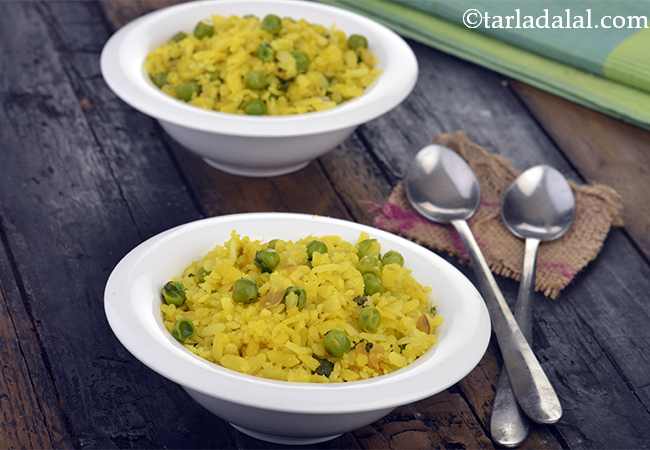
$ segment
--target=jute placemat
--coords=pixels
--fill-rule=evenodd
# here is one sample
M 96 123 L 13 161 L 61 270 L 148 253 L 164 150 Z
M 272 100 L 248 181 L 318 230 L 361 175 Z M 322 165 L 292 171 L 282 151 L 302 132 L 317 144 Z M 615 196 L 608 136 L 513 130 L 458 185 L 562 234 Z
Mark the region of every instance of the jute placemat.
M 612 226 L 622 226 L 622 202 L 620 197 L 612 188 L 602 185 L 578 185 L 571 183 L 576 199 L 576 218 L 573 226 L 562 239 L 542 244 L 539 249 L 535 289 L 554 299 L 585 266 L 597 256 L 609 231 Z M 481 201 L 479 211 L 468 221 L 493 272 L 516 280 L 520 280 L 524 246 L 523 240 L 514 237 L 501 222 L 500 215 L 501 195 L 519 173 L 506 158 L 489 152 L 472 141 L 462 132 L 437 135 L 433 142 L 452 149 L 465 159 L 473 169 L 479 181 L 481 190 Z M 458 235 L 452 227 L 429 222 L 416 213 L 408 203 L 402 185 L 398 183 L 385 203 L 376 209 L 375 225 L 386 230 L 397 233 L 438 251 L 443 251 L 456 256 L 464 263 L 468 263 L 468 256 Z

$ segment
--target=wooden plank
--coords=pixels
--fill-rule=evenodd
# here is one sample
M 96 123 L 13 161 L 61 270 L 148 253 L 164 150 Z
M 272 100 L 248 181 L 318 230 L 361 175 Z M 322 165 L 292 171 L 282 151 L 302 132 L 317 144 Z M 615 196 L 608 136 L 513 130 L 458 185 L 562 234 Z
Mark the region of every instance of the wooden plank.
M 650 344 L 650 332 L 646 325 L 650 312 L 645 296 L 650 290 L 650 274 L 647 264 L 622 231 L 613 231 L 600 257 L 567 289 L 558 302 L 538 301 L 535 330 L 537 343 L 536 350 L 567 406 L 565 416 L 557 428 L 570 447 L 599 446 L 643 447 L 650 439 L 648 398 L 642 394 L 647 386 L 650 362 L 644 349 Z M 404 176 L 409 162 L 417 150 L 428 143 L 434 133 L 463 129 L 476 141 L 490 149 L 511 158 L 519 168 L 541 163 L 551 164 L 573 179 L 580 178 L 518 100 L 497 75 L 413 43 L 420 65 L 420 78 L 414 92 L 404 104 L 392 112 L 362 127 L 360 134 L 389 178 L 397 181 Z M 485 416 L 487 396 L 475 394 L 488 387 L 482 381 L 480 390 L 470 385 L 472 376 L 460 383 L 464 393 L 479 415 Z M 515 298 L 516 284 L 502 279 L 500 283 L 509 298 Z M 347 189 L 360 190 L 361 180 L 355 180 Z M 337 185 L 337 189 L 345 190 L 347 186 Z M 354 198 L 352 193 L 342 198 Z
M 329 449 L 338 450 L 360 450 L 363 448 L 352 433 L 346 433 L 332 440 L 308 446 L 298 446 L 297 448 L 308 448 L 323 450 Z M 272 443 L 255 439 L 242 433 L 237 432 L 235 435 L 235 442 L 238 448 L 244 450 L 257 450 L 261 449 L 270 450 L 280 450 L 294 447 L 285 445 Z
M 396 409 L 388 416 L 374 424 L 356 431 L 355 435 L 366 448 L 379 449 L 412 449 L 451 448 L 488 449 L 494 448 L 470 408 L 460 394 L 447 391 L 440 394 L 410 405 Z
M 120 196 L 128 200 L 129 212 L 143 237 L 148 237 L 164 229 L 172 227 L 179 223 L 177 216 L 197 220 L 201 215 L 195 202 L 187 200 L 192 198 L 190 192 L 179 175 L 176 165 L 167 148 L 159 139 L 159 128 L 147 117 L 141 114 L 134 115 L 131 108 L 115 97 L 101 77 L 98 57 L 109 34 L 99 8 L 94 4 L 73 8 L 69 3 L 55 2 L 39 9 L 39 13 L 48 24 L 51 38 L 55 42 L 66 62 L 63 68 L 94 140 L 109 166 L 107 171 L 119 182 Z M 162 215 L 160 209 L 161 204 L 175 213 Z
M 42 350 L 18 289 L 4 246 L 0 244 L 0 440 L 3 448 L 65 448 L 71 446 L 62 412 L 55 394 L 51 377 L 42 358 Z M 17 310 L 16 314 L 9 313 Z
M 621 194 L 624 204 L 624 218 L 626 228 L 646 257 L 650 259 L 650 203 L 647 196 L 650 191 L 650 132 L 565 100 L 519 82 L 511 82 L 512 88 L 580 174 L 589 181 L 607 184 L 613 187 Z
M 105 12 L 107 18 L 111 24 L 116 27 L 120 27 L 134 18 L 158 9 L 180 3 L 189 0 L 99 0 Z
M 224 214 L 271 211 L 280 212 L 292 212 L 322 215 L 343 218 L 348 214 L 345 207 L 330 185 L 323 171 L 317 162 L 313 162 L 304 169 L 296 173 L 272 178 L 245 178 L 224 173 L 211 167 L 166 136 L 165 140 L 172 149 L 181 168 L 195 196 L 206 214 L 211 216 Z
M 0 74 L 0 97 L 4 108 L 0 109 L 0 139 L 3 143 L 0 164 L 9 176 L 0 177 L 0 211 L 16 269 L 20 273 L 35 327 L 45 350 L 60 403 L 65 411 L 75 447 L 233 447 L 228 427 L 193 402 L 178 386 L 156 376 L 126 353 L 109 330 L 103 312 L 103 285 L 114 264 L 146 235 L 199 216 L 164 146 L 151 140 L 152 124 L 127 113 L 92 75 L 99 60 L 87 32 L 98 33 L 98 41 L 108 37 L 96 4 L 85 2 L 39 4 L 19 1 L 4 9 L 0 19 L 0 50 L 12 60 Z M 113 127 L 115 141 L 98 123 L 104 121 Z M 81 103 L 74 89 L 89 93 Z M 135 146 L 128 136 L 139 136 L 142 146 Z M 100 111 L 84 113 L 90 103 Z M 16 310 L 10 306 L 9 314 L 19 320 Z M 74 38 L 76 18 L 79 36 Z M 83 57 L 89 51 L 93 58 Z
M 352 216 L 358 222 L 372 225 L 374 217 L 373 210 L 382 203 L 389 193 L 391 185 L 388 179 L 373 159 L 369 150 L 356 132 L 334 151 L 321 158 L 320 162 L 328 177 L 341 199 Z

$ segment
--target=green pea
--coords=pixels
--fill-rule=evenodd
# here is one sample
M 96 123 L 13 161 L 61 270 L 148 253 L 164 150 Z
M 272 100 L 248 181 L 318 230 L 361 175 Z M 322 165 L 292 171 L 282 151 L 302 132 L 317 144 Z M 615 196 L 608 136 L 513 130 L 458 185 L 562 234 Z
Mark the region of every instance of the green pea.
M 288 307 L 291 306 L 297 306 L 298 309 L 301 310 L 305 307 L 307 299 L 306 291 L 304 289 L 292 286 L 289 286 L 286 290 L 283 298 L 285 303 Z
M 330 361 L 327 359 L 315 357 L 319 362 L 319 367 L 313 372 L 316 374 L 321 375 L 327 377 L 329 377 L 334 368 L 334 363 Z
M 266 249 L 258 251 L 255 256 L 255 264 L 259 267 L 262 272 L 271 273 L 278 265 L 280 261 L 280 257 L 277 251 L 274 249 L 268 248 L 270 249 Z
M 263 71 L 249 71 L 245 76 L 245 84 L 247 88 L 257 90 L 265 89 L 269 84 L 269 79 L 267 73 Z
M 316 240 L 315 240 L 308 243 L 306 248 L 307 252 L 308 260 L 311 261 L 314 253 L 327 253 L 328 251 L 326 244 L 320 241 Z
M 369 306 L 362 309 L 359 315 L 359 325 L 363 330 L 374 333 L 378 329 L 381 322 L 381 316 L 376 307 Z
M 267 113 L 267 109 L 266 105 L 262 100 L 258 99 L 254 99 L 247 102 L 244 106 L 244 112 L 248 115 L 264 115 Z
M 282 22 L 279 16 L 273 14 L 269 14 L 264 17 L 261 25 L 264 30 L 272 34 L 278 34 L 282 27 Z
M 186 299 L 185 289 L 182 283 L 175 281 L 170 281 L 163 286 L 161 293 L 165 303 L 172 305 L 179 306 L 183 305 Z
M 168 76 L 167 72 L 161 72 L 151 75 L 151 77 L 150 77 L 152 81 L 158 88 L 162 88 L 167 82 L 167 76 Z
M 269 62 L 273 60 L 275 52 L 271 46 L 267 43 L 261 43 L 258 47 L 256 51 L 256 56 L 261 60 L 265 62 Z
M 278 239 L 274 239 L 270 241 L 266 244 L 267 249 L 268 248 L 276 249 L 276 245 L 281 241 Z
M 372 273 L 363 274 L 364 286 L 364 294 L 370 296 L 376 293 L 379 293 L 383 291 L 383 287 L 380 279 L 376 274 Z
M 380 246 L 379 242 L 375 239 L 367 239 L 362 241 L 357 244 L 357 252 L 359 259 L 360 259 L 366 256 L 374 256 L 379 258 L 380 254 Z
M 185 39 L 188 35 L 188 34 L 182 31 L 173 35 L 170 41 L 178 43 L 179 42 Z
M 340 357 L 351 349 L 351 344 L 350 340 L 345 332 L 339 329 L 332 329 L 326 333 L 323 342 L 324 347 L 329 354 L 335 357 Z
M 178 319 L 171 333 L 173 337 L 177 339 L 179 342 L 183 343 L 190 337 L 194 334 L 194 328 L 193 324 L 190 320 L 186 319 Z
M 204 22 L 198 22 L 193 31 L 194 36 L 198 39 L 203 39 L 208 37 L 212 37 L 214 34 L 214 27 Z
M 298 51 L 292 51 L 292 55 L 296 63 L 296 68 L 299 73 L 304 73 L 308 71 L 310 64 L 310 60 L 308 56 L 304 52 Z
M 383 256 L 381 261 L 382 265 L 395 264 L 402 266 L 404 265 L 404 259 L 402 255 L 398 252 L 393 250 L 386 252 Z
M 347 44 L 348 48 L 355 51 L 364 48 L 368 48 L 368 41 L 363 35 L 353 34 L 348 37 Z
M 184 83 L 176 86 L 175 91 L 176 97 L 181 100 L 187 102 L 191 101 L 194 95 L 198 95 L 200 91 L 200 85 L 195 82 Z
M 233 300 L 240 303 L 253 303 L 257 300 L 259 295 L 256 283 L 250 279 L 242 278 L 234 282 L 233 289 Z
M 357 266 L 358 269 L 362 274 L 367 273 L 374 273 L 379 275 L 381 270 L 381 264 L 379 259 L 375 256 L 364 256 L 359 262 Z

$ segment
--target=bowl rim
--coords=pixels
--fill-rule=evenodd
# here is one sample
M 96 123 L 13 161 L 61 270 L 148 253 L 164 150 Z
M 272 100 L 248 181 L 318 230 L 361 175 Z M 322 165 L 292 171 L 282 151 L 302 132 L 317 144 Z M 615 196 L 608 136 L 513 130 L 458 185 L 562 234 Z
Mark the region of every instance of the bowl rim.
M 116 266 L 110 275 L 105 288 L 104 302 L 105 312 L 112 331 L 129 352 L 152 370 L 186 388 L 232 403 L 272 411 L 308 414 L 351 413 L 392 408 L 426 398 L 448 388 L 466 376 L 478 363 L 486 351 L 490 339 L 491 327 L 488 311 L 482 298 L 470 281 L 457 269 L 439 256 L 419 245 L 388 232 L 353 222 L 321 216 L 291 213 L 244 213 L 201 219 L 172 228 L 148 239 L 129 252 Z M 203 227 L 225 226 L 243 220 L 257 222 L 268 220 L 297 220 L 342 227 L 391 241 L 395 245 L 425 257 L 432 267 L 454 277 L 469 301 L 477 308 L 475 325 L 464 339 L 462 352 L 453 353 L 447 360 L 448 364 L 443 368 L 434 365 L 435 371 L 422 369 L 426 362 L 418 367 L 417 362 L 389 374 L 360 381 L 324 384 L 278 381 L 236 372 L 198 357 L 167 336 L 165 340 L 155 339 L 141 327 L 133 326 L 138 321 L 132 318 L 136 302 L 125 301 L 132 293 L 134 281 L 132 272 L 151 249 Z M 315 396 L 319 401 L 305 402 L 305 395 Z
M 330 5 L 292 0 L 204 0 L 167 7 L 147 14 L 132 21 L 113 34 L 103 48 L 100 59 L 101 72 L 110 89 L 120 98 L 135 109 L 154 118 L 190 129 L 235 136 L 262 137 L 283 137 L 325 133 L 359 125 L 382 115 L 402 102 L 414 88 L 418 73 L 417 59 L 408 44 L 398 35 L 383 25 L 358 14 Z M 392 48 L 391 57 L 381 62 L 386 64 L 377 80 L 361 96 L 329 110 L 295 115 L 255 117 L 207 110 L 181 102 L 159 91 L 146 77 L 143 69 L 137 80 L 128 74 L 127 66 L 132 64 L 124 55 L 133 39 L 137 39 L 147 27 L 171 16 L 210 6 L 216 14 L 220 8 L 231 6 L 268 9 L 276 5 L 294 8 L 297 16 L 304 10 L 345 18 L 369 28 L 380 38 L 375 45 Z M 145 61 L 139 61 L 140 68 Z

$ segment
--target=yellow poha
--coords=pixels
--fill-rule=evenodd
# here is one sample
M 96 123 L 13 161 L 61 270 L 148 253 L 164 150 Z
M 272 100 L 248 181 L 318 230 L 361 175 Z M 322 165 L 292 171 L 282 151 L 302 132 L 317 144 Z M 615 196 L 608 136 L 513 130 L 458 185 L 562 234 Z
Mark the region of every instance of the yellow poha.
M 336 236 L 308 237 L 295 242 L 275 240 L 266 243 L 239 236 L 234 230 L 229 241 L 216 247 L 201 259 L 190 264 L 180 277 L 163 286 L 161 309 L 165 326 L 188 350 L 201 357 L 230 369 L 257 376 L 279 380 L 303 382 L 339 382 L 360 380 L 388 373 L 411 364 L 436 343 L 436 330 L 443 320 L 429 301 L 430 289 L 419 284 L 412 276 L 399 252 L 390 251 L 381 256 L 379 243 L 362 233 L 356 245 Z
M 330 28 L 300 20 L 269 15 L 261 19 L 255 16 L 215 16 L 206 21 L 199 22 L 192 33 L 179 32 L 167 42 L 150 52 L 146 57 L 145 69 L 154 84 L 167 94 L 197 107 L 228 113 L 258 115 L 287 115 L 327 110 L 363 94 L 365 90 L 379 75 L 376 58 L 369 49 L 366 38 L 359 35 L 348 35 L 334 26 Z

